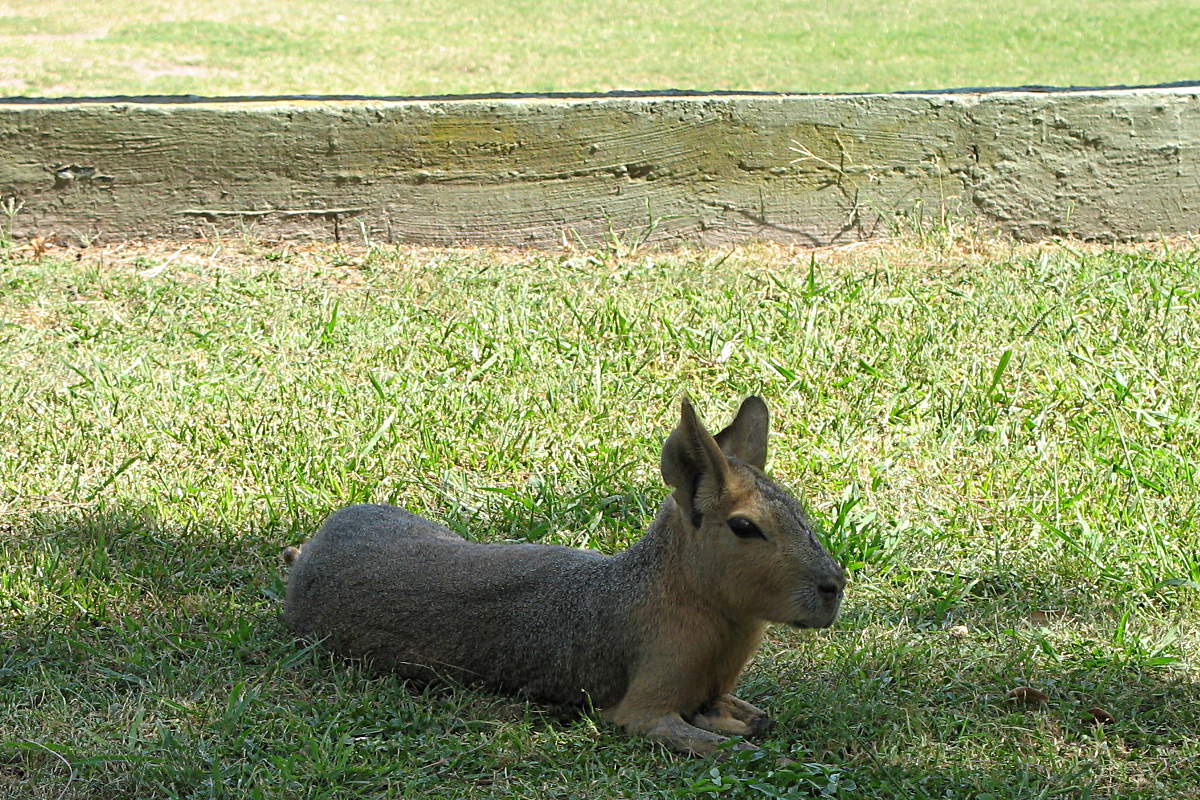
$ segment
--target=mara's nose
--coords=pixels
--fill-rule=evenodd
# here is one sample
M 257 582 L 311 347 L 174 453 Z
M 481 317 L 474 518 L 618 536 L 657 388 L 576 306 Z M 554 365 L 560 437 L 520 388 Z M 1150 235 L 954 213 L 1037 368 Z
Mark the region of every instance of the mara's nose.
M 823 600 L 830 601 L 837 599 L 841 594 L 844 581 L 836 582 L 831 580 L 822 582 L 817 585 L 817 590 Z

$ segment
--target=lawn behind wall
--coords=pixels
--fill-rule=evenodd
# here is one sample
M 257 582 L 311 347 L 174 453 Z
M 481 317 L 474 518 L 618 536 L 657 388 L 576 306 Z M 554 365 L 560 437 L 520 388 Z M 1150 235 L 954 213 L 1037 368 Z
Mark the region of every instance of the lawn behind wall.
M 897 242 L 813 252 L 767 247 L 647 255 L 618 248 L 559 253 L 276 245 L 247 239 L 78 251 L 0 243 L 0 783 L 9 798 L 238 797 L 797 797 L 1189 798 L 1200 786 L 1200 553 L 1196 518 L 1200 440 L 1200 251 L 1192 241 L 1118 250 L 1015 246 L 932 231 Z M 476 539 L 552 542 L 618 552 L 637 537 L 665 493 L 655 464 L 685 389 L 712 427 L 724 424 L 744 394 L 762 393 L 773 410 L 770 468 L 809 502 L 832 551 L 853 570 L 845 614 L 836 628 L 811 633 L 774 629 L 743 678 L 741 694 L 779 719 L 760 760 L 746 755 L 721 765 L 679 758 L 591 719 L 558 722 L 536 706 L 454 686 L 416 689 L 292 641 L 280 622 L 280 547 L 303 540 L 333 508 L 362 500 L 399 503 Z M 1014 687 L 1036 688 L 1049 701 L 1019 704 L 1006 696 Z
M 7 0 L 0 9 L 0 95 L 208 94 L 317 94 L 426 95 L 498 92 L 601 91 L 616 89 L 723 89 L 803 92 L 888 91 L 972 86 L 1153 84 L 1199 78 L 1195 53 L 1200 51 L 1200 10 L 1194 0 L 1125 0 L 1116 3 L 1022 0 L 1006 3 L 964 3 L 951 0 L 845 0 L 839 3 L 657 0 L 522 0 L 500 3 L 477 0 L 343 0 L 335 4 L 306 0 L 243 0 L 139 1 Z

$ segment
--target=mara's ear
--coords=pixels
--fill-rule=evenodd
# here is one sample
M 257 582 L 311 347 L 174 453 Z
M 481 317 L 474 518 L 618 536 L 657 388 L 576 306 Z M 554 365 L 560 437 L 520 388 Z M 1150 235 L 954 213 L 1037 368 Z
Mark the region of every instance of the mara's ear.
M 745 399 L 732 423 L 716 435 L 715 439 L 721 449 L 725 454 L 763 470 L 767 459 L 767 441 L 769 429 L 769 413 L 764 401 L 759 396 L 750 396 Z
M 660 467 L 665 483 L 675 488 L 674 497 L 685 517 L 694 527 L 699 527 L 704 514 L 716 506 L 730 478 L 730 466 L 719 446 L 697 417 L 688 397 L 684 395 L 681 400 L 681 420 L 664 444 L 661 457 Z

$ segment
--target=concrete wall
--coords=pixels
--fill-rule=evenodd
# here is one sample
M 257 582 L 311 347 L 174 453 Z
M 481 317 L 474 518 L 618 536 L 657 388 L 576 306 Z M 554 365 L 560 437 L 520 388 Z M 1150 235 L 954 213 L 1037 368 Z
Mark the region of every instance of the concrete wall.
M 552 246 L 569 239 L 595 245 L 613 232 L 624 238 L 680 239 L 715 244 L 761 238 L 825 245 L 889 233 L 890 219 L 922 209 L 927 218 L 945 209 L 1028 238 L 1059 234 L 1101 239 L 1141 238 L 1200 231 L 1200 84 L 1152 88 L 1073 91 L 983 91 L 874 95 L 625 95 L 419 99 L 251 99 L 231 101 L 136 98 L 68 101 L 0 100 L 0 199 L 14 197 L 24 205 L 14 224 L 17 235 L 50 234 L 71 238 L 190 237 L 203 228 L 248 229 L 263 235 L 334 237 L 434 244 L 469 243 Z

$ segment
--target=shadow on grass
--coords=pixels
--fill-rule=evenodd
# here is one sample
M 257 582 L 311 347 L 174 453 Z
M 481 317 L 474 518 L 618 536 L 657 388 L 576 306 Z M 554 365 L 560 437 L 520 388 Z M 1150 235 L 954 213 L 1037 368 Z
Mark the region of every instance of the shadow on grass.
M 527 780 L 530 787 L 580 784 L 628 793 L 643 784 L 666 796 L 779 796 L 820 793 L 839 781 L 870 788 L 870 796 L 933 797 L 952 791 L 992 791 L 1008 797 L 1040 797 L 1048 786 L 1085 788 L 1103 780 L 1120 784 L 1154 765 L 1156 782 L 1197 763 L 1200 736 L 1200 691 L 1190 673 L 1132 662 L 1083 645 L 1052 656 L 999 630 L 957 640 L 942 630 L 895 629 L 865 608 L 851 608 L 840 629 L 803 638 L 775 633 L 742 683 L 745 696 L 769 709 L 780 722 L 767 747 L 812 766 L 792 773 L 736 760 L 715 769 L 726 783 L 713 787 L 711 765 L 667 756 L 655 745 L 627 738 L 589 717 L 563 724 L 537 706 L 454 685 L 414 686 L 294 640 L 279 619 L 284 584 L 278 549 L 295 536 L 292 529 L 243 530 L 162 523 L 141 513 L 71 513 L 34 516 L 3 531 L 3 653 L 0 663 L 0 782 L 43 773 L 68 779 L 66 797 L 154 792 L 185 795 L 220 785 L 229 796 L 269 779 L 286 795 L 303 786 L 324 786 L 330 796 L 351 785 L 470 796 L 511 796 Z M 562 503 L 562 514 L 513 499 L 534 518 L 583 520 L 589 496 Z M 1046 705 L 1019 707 L 1006 697 L 1010 687 L 1033 680 L 1050 696 Z M 521 517 L 504 511 L 484 528 L 489 534 L 509 530 Z M 1101 705 L 1114 719 L 1099 726 L 1088 708 Z M 611 500 L 614 507 L 642 507 L 646 496 Z M 451 526 L 477 520 L 461 514 Z
M 758 672 L 744 679 L 749 700 L 774 709 L 796 757 L 838 767 L 870 796 L 905 797 L 1048 797 L 1179 797 L 1179 786 L 1194 785 L 1200 774 L 1200 688 L 1193 674 L 1165 668 L 1139 668 L 1122 659 L 1094 654 L 1037 664 L 1005 650 L 1005 634 L 996 631 L 981 643 L 954 641 L 946 633 L 867 640 L 862 631 L 850 629 L 830 636 L 844 642 L 818 645 L 790 664 L 790 657 L 806 649 L 801 642 L 774 649 L 769 642 Z M 1034 687 L 1046 697 L 1023 703 L 1010 695 L 1014 687 Z

